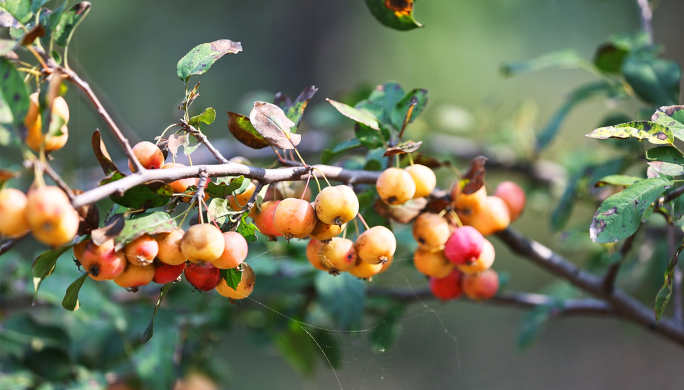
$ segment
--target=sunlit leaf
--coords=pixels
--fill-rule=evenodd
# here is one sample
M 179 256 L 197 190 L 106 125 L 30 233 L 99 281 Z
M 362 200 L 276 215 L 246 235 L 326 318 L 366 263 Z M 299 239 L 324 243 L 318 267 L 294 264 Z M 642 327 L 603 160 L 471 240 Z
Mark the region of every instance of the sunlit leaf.
M 329 99 L 325 99 L 342 114 L 353 120 L 362 124 L 370 128 L 375 130 L 379 130 L 379 124 L 377 118 L 370 112 L 366 110 L 362 109 L 358 109 L 336 101 Z
M 684 140 L 684 106 L 681 105 L 677 106 L 664 106 L 659 108 L 652 116 L 651 120 L 656 123 L 663 125 L 670 129 L 675 137 L 681 140 Z
M 196 127 L 198 126 L 200 122 L 209 125 L 213 123 L 216 117 L 216 112 L 214 108 L 210 107 L 205 109 L 201 114 L 191 117 L 187 124 Z
M 125 244 L 145 234 L 153 235 L 157 233 L 172 232 L 176 227 L 176 223 L 167 212 L 155 211 L 157 212 L 146 212 L 134 214 L 131 218 L 125 221 L 124 227 L 114 240 L 115 244 L 115 250 L 119 250 L 123 248 Z
M 618 138 L 620 139 L 635 138 L 639 140 L 646 140 L 653 144 L 660 145 L 672 145 L 674 140 L 673 133 L 667 127 L 653 122 L 645 121 L 635 121 L 613 126 L 598 128 L 585 136 L 598 139 Z
M 242 50 L 241 42 L 235 42 L 225 39 L 199 45 L 194 48 L 183 57 L 177 64 L 177 74 L 180 79 L 187 83 L 188 78 L 192 75 L 199 75 L 205 73 L 220 58 L 227 54 L 236 54 Z
M 301 135 L 292 133 L 291 129 L 296 124 L 288 118 L 280 107 L 270 103 L 256 101 L 254 107 L 250 114 L 250 121 L 256 131 L 272 146 L 282 149 L 293 149 L 298 145 L 301 140 Z
M 66 46 L 70 40 L 78 24 L 83 20 L 90 10 L 91 6 L 90 2 L 85 1 L 76 4 L 66 12 L 62 14 L 59 23 L 55 26 L 53 35 L 55 40 L 53 41 L 60 46 Z
M 67 310 L 72 311 L 78 310 L 80 304 L 78 300 L 78 296 L 80 289 L 88 275 L 87 273 L 82 273 L 84 274 L 75 281 L 68 287 L 64 298 L 62 302 L 62 306 Z
M 417 151 L 422 144 L 422 141 L 416 142 L 409 140 L 396 145 L 397 146 L 387 148 L 383 156 L 390 156 L 400 154 L 406 154 L 411 153 Z
M 242 272 L 236 268 L 229 269 L 220 269 L 220 275 L 223 280 L 225 280 L 227 285 L 234 290 L 237 290 L 237 287 L 241 280 Z
M 238 141 L 251 148 L 256 149 L 261 149 L 269 146 L 269 143 L 264 138 L 252 125 L 249 117 L 233 112 L 228 111 L 229 118 L 228 125 L 229 130 Z
M 405 31 L 421 27 L 423 26 L 416 21 L 413 14 L 415 0 L 366 0 L 366 3 L 372 15 L 382 24 L 392 29 Z
M 624 186 L 629 186 L 638 182 L 644 180 L 643 178 L 631 176 L 623 175 L 610 175 L 603 178 L 594 184 L 595 187 L 599 187 L 607 185 Z

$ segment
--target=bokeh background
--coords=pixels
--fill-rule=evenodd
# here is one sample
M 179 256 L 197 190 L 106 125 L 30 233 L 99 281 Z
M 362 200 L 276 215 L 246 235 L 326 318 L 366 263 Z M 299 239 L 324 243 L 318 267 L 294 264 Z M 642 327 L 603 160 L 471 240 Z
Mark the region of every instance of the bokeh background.
M 451 149 L 478 146 L 493 132 L 522 119 L 532 131 L 539 130 L 571 89 L 593 77 L 579 70 L 553 70 L 507 78 L 500 72 L 501 63 L 526 59 L 569 47 L 590 61 L 597 46 L 613 34 L 639 30 L 640 24 L 635 0 L 528 0 L 418 1 L 415 16 L 426 28 L 401 33 L 382 27 L 370 14 L 361 0 L 339 2 L 310 0 L 268 1 L 92 1 L 93 7 L 72 42 L 69 62 L 86 76 L 132 141 L 151 140 L 179 116 L 178 106 L 183 96 L 183 84 L 176 76 L 176 62 L 195 45 L 223 38 L 242 42 L 244 51 L 218 61 L 207 74 L 193 79 L 202 82 L 197 106 L 217 108 L 217 121 L 204 130 L 228 157 L 241 153 L 267 165 L 271 156 L 251 152 L 232 142 L 226 126 L 228 110 L 248 114 L 253 101 L 280 91 L 296 96 L 307 84 L 319 87 L 305 114 L 303 136 L 309 162 L 315 162 L 320 151 L 351 134 L 351 124 L 330 110 L 324 98 L 335 98 L 394 79 L 408 89 L 419 87 L 430 90 L 430 100 L 423 118 L 409 129 L 409 137 L 426 141 L 423 149 L 447 158 Z M 441 303 L 426 301 L 413 304 L 402 321 L 402 330 L 391 350 L 374 353 L 353 334 L 335 334 L 341 341 L 346 355 L 343 367 L 335 372 L 321 362 L 314 377 L 300 377 L 270 345 L 255 345 L 241 327 L 233 327 L 219 342 L 232 377 L 223 388 L 284 389 L 333 389 L 341 386 L 345 389 L 435 389 L 439 388 L 496 389 L 610 389 L 680 389 L 683 349 L 638 327 L 614 319 L 577 317 L 551 321 L 535 344 L 525 351 L 516 349 L 516 336 L 523 311 L 466 302 Z M 569 115 L 559 136 L 541 158 L 564 166 L 578 149 L 596 153 L 596 141 L 584 138 L 613 107 L 598 100 L 583 104 Z M 587 255 L 548 229 L 548 218 L 562 185 L 533 191 L 528 211 L 514 227 L 583 265 Z M 654 14 L 655 41 L 667 48 L 664 57 L 684 63 L 682 44 L 684 1 L 660 0 Z M 72 142 L 55 154 L 56 164 L 75 187 L 89 188 L 100 173 L 88 142 Z M 536 292 L 554 280 L 549 274 L 514 256 L 493 238 L 498 253 L 494 268 L 511 276 L 506 288 Z M 89 138 L 95 128 L 105 128 L 88 103 L 72 87 L 67 96 L 72 115 L 70 127 L 72 140 Z M 405 266 L 379 282 L 418 289 L 426 283 Z M 490 182 L 513 178 L 530 187 L 523 177 L 504 171 L 488 172 Z M 577 209 L 570 226 L 580 227 L 593 212 L 590 207 Z M 30 259 L 38 250 L 33 243 L 22 243 L 14 253 Z M 111 155 L 120 159 L 123 155 L 104 131 Z M 453 173 L 445 168 L 439 172 L 444 187 L 453 179 Z M 639 106 L 627 102 L 616 109 L 633 113 Z M 410 260 L 410 250 L 396 258 L 399 262 Z M 199 153 L 195 163 L 211 161 Z M 331 124 L 341 124 L 337 133 L 330 132 Z M 488 150 L 506 156 L 506 148 Z M 654 296 L 646 294 L 641 298 L 650 303 Z M 566 179 L 561 168 L 558 183 Z M 157 327 L 170 326 L 159 320 Z M 455 165 L 466 168 L 465 160 Z

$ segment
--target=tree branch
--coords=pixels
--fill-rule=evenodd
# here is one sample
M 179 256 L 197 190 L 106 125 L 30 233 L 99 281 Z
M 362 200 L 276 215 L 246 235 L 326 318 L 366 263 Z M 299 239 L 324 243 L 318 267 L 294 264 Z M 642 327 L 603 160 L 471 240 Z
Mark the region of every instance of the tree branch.
M 18 242 L 29 236 L 29 233 L 28 233 L 21 236 L 11 238 L 0 243 L 0 255 L 1 255 L 7 252 L 13 248 Z
M 204 145 L 219 162 L 223 164 L 229 163 L 229 160 L 224 157 L 210 142 L 206 136 L 201 131 L 190 125 L 186 121 L 181 119 L 181 123 L 185 131 L 193 135 L 198 141 Z
M 602 287 L 605 293 L 608 294 L 612 293 L 619 270 L 622 264 L 626 258 L 633 245 L 634 240 L 637 233 L 635 233 L 627 238 L 624 242 L 620 250 L 620 259 L 611 264 L 604 275 L 602 283 Z
M 637 4 L 640 9 L 640 16 L 642 28 L 647 36 L 649 45 L 653 45 L 654 39 L 653 39 L 652 16 L 652 10 L 649 3 L 649 0 L 637 0 Z
M 526 238 L 510 228 L 496 234 L 514 252 L 525 257 L 541 267 L 568 280 L 573 284 L 597 297 L 604 299 L 611 304 L 616 312 L 621 316 L 643 325 L 659 334 L 668 338 L 684 346 L 684 329 L 675 321 L 669 318 L 662 317 L 660 321 L 656 323 L 653 309 L 643 304 L 621 290 L 616 288 L 609 293 L 604 292 L 602 279 L 577 267 L 572 263 L 543 245 L 535 241 Z

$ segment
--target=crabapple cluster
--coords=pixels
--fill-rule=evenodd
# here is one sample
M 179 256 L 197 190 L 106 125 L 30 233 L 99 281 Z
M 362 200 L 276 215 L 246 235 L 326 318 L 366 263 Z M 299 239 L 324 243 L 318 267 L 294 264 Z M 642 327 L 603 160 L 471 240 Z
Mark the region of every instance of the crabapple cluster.
M 401 205 L 412 199 L 414 199 L 428 196 L 436 188 L 436 177 L 433 171 L 424 165 L 414 164 L 403 169 L 397 168 L 389 168 L 382 172 L 379 177 L 376 184 L 378 193 L 382 201 L 391 206 Z

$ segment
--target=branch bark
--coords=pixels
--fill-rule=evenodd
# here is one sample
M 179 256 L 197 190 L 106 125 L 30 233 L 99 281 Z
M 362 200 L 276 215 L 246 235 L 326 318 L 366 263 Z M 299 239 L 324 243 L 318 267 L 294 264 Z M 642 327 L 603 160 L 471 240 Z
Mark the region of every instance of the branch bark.
M 642 28 L 648 37 L 648 41 L 649 45 L 653 45 L 654 39 L 653 39 L 652 16 L 652 10 L 649 3 L 649 0 L 637 0 L 637 4 L 640 10 L 640 17 Z
M 638 230 L 634 234 L 628 237 L 624 242 L 620 250 L 620 259 L 609 266 L 603 278 L 602 286 L 605 293 L 610 294 L 614 288 L 616 279 L 620 268 L 622 264 L 626 258 L 633 245 L 634 240 Z

